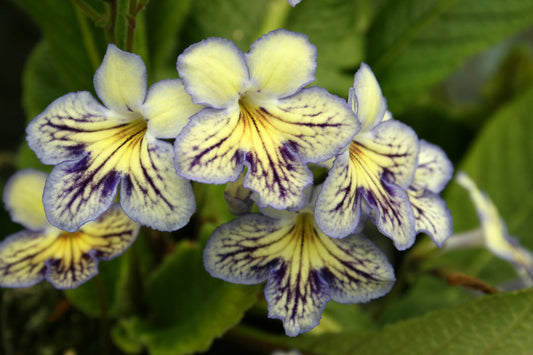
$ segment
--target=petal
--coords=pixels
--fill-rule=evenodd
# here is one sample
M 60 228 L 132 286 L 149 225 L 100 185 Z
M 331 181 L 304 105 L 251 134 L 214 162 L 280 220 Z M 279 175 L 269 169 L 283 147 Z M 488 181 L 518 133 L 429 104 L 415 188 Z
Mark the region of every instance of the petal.
M 246 153 L 245 162 L 248 168 L 248 173 L 244 179 L 243 186 L 256 192 L 258 196 L 256 201 L 259 207 L 271 206 L 277 209 L 282 209 L 297 210 L 304 206 L 305 200 L 304 189 L 313 182 L 313 177 L 311 172 L 306 165 L 301 162 L 298 155 L 293 152 L 291 148 L 285 145 L 280 146 L 276 146 L 275 142 L 265 139 L 260 143 L 265 150 L 257 150 Z
M 78 237 L 83 239 L 88 246 L 85 248 L 91 251 L 91 256 L 98 260 L 108 260 L 120 255 L 134 242 L 138 234 L 140 225 L 129 218 L 118 205 L 114 205 L 97 219 L 82 226 Z
M 69 93 L 56 100 L 51 104 L 29 124 L 26 130 L 29 147 L 34 151 L 39 159 L 45 164 L 57 164 L 67 160 L 79 158 L 84 155 L 86 150 L 89 145 L 102 139 L 102 133 L 122 123 L 119 119 L 112 119 L 108 117 L 110 112 L 100 104 L 87 92 Z
M 49 175 L 45 187 L 43 197 L 44 208 L 50 223 L 62 230 L 73 232 L 77 231 L 81 225 L 96 218 L 110 207 L 115 197 L 121 174 L 110 164 L 100 163 L 89 155 L 78 161 L 69 161 L 56 166 Z
M 294 7 L 299 3 L 302 1 L 300 0 L 288 0 L 288 3 L 293 7 Z
M 415 223 L 414 216 L 407 193 L 403 188 L 382 179 L 380 183 L 374 181 L 374 185 L 368 189 L 362 188 L 360 191 L 365 200 L 376 214 L 373 218 L 379 230 L 385 235 L 393 240 L 395 247 L 399 250 L 404 250 L 412 246 L 415 240 Z
M 48 229 L 50 226 L 44 212 L 44 208 L 42 202 L 42 196 L 47 174 L 31 169 L 26 169 L 18 172 L 9 179 L 4 188 L 3 200 L 6 208 L 10 213 L 12 220 L 21 224 L 25 227 L 34 231 Z
M 387 106 L 376 78 L 368 65 L 362 63 L 360 68 L 356 73 L 354 77 L 354 84 L 349 93 L 349 101 L 362 124 L 362 129 L 365 131 L 369 130 L 381 122 L 385 114 Z
M 267 280 L 270 268 L 278 263 L 280 257 L 279 253 L 287 244 L 285 237 L 293 226 L 290 222 L 278 220 L 258 214 L 249 214 L 237 218 L 217 228 L 209 240 L 204 251 L 204 264 L 207 270 L 213 277 L 220 278 L 233 283 L 246 284 L 256 284 Z
M 97 70 L 94 77 L 94 85 L 97 95 L 104 104 L 109 109 L 118 113 L 125 113 L 133 110 L 137 110 L 144 101 L 146 94 L 147 76 L 145 64 L 140 56 L 135 54 L 126 52 L 119 49 L 113 44 L 109 44 L 105 55 L 101 65 Z
M 244 188 L 243 183 L 244 173 L 241 174 L 238 180 L 234 182 L 227 182 L 224 192 L 224 198 L 226 202 L 229 212 L 235 215 L 239 215 L 246 214 L 251 212 L 253 206 L 253 202 L 251 198 L 252 191 L 246 188 Z
M 329 93 L 324 89 L 317 87 L 312 87 L 301 91 L 297 94 L 280 101 L 275 105 L 271 104 L 265 105 L 259 108 L 263 120 L 267 121 L 266 126 L 273 130 L 301 157 L 304 162 L 318 162 L 327 160 L 339 152 L 340 148 L 346 147 L 359 129 L 359 123 L 344 100 Z
M 417 166 L 417 159 L 419 151 L 418 139 L 415 132 L 408 126 L 398 121 L 391 120 L 382 123 L 369 132 L 366 132 L 356 135 L 350 148 L 353 159 L 357 158 L 361 166 L 367 166 L 372 170 L 379 170 L 379 174 L 386 178 L 387 180 L 405 188 L 411 185 Z
M 337 157 L 318 195 L 315 212 L 316 221 L 321 230 L 327 235 L 333 238 L 343 238 L 348 235 L 353 233 L 359 225 L 361 218 L 361 196 L 357 191 L 359 186 L 357 176 L 352 176 L 355 172 L 351 166 L 349 158 L 349 152 L 345 152 Z
M 416 190 L 426 189 L 436 193 L 440 193 L 447 183 L 451 178 L 453 173 L 453 166 L 442 149 L 421 139 L 420 144 L 420 149 L 417 169 L 415 173 L 414 180 L 411 187 Z
M 129 172 L 123 174 L 121 190 L 121 204 L 126 214 L 134 220 L 157 230 L 170 231 L 178 229 L 186 225 L 195 210 L 195 199 L 190 182 L 177 175 L 173 167 L 173 158 L 174 154 L 172 144 L 146 136 L 142 143 L 131 152 Z
M 86 146 L 87 151 L 81 159 L 67 162 L 57 165 L 47 179 L 43 199 L 46 214 L 51 223 L 61 229 L 73 232 L 79 229 L 82 224 L 96 218 L 110 206 L 116 193 L 116 188 L 123 173 L 129 172 L 131 164 L 135 164 L 134 157 L 138 156 L 138 151 L 144 140 L 147 127 L 146 122 L 141 119 L 94 133 L 100 139 Z
M 48 258 L 46 251 L 54 242 L 58 237 L 61 232 L 55 229 L 51 229 L 44 233 L 42 232 L 21 231 L 6 238 L 0 245 L 0 287 L 29 287 L 39 282 L 44 278 L 46 271 L 46 267 L 45 262 Z
M 189 118 L 203 108 L 203 106 L 193 104 L 191 98 L 185 91 L 181 81 L 168 79 L 160 81 L 151 86 L 148 92 L 146 100 L 142 107 L 143 115 L 148 120 L 148 129 L 151 134 L 158 138 L 175 138 L 181 131 L 189 121 Z
M 280 29 L 271 32 L 261 37 L 252 44 L 249 53 L 246 54 L 246 59 L 255 88 L 260 92 L 269 96 L 280 98 L 286 97 L 293 94 L 309 83 L 315 80 L 316 64 L 317 53 L 316 46 L 310 43 L 308 38 L 303 34 Z
M 222 184 L 228 181 L 236 181 L 242 169 L 243 154 L 239 148 L 243 132 L 239 120 L 239 110 L 229 111 L 215 110 L 206 108 L 198 113 L 182 131 L 175 141 L 175 163 L 176 171 L 182 176 L 189 179 L 206 183 Z
M 306 264 L 301 264 L 308 260 L 295 259 L 297 260 L 286 260 L 273 268 L 269 276 L 267 284 L 265 288 L 265 297 L 268 303 L 268 314 L 269 318 L 279 319 L 283 321 L 286 335 L 293 337 L 312 329 L 320 323 L 321 316 L 326 304 L 331 300 L 330 291 L 328 285 L 320 274 L 319 270 L 310 267 Z
M 446 241 L 453 233 L 453 224 L 451 214 L 444 201 L 436 194 L 428 190 L 417 192 L 410 189 L 408 191 L 415 218 L 415 228 L 417 233 L 423 232 L 428 234 L 439 247 L 442 247 Z
M 372 242 L 362 235 L 351 235 L 342 239 L 333 239 L 325 237 L 320 238 L 321 246 L 317 248 L 323 260 L 324 266 L 321 270 L 321 274 L 330 286 L 332 300 L 342 303 L 356 303 L 367 302 L 375 298 L 380 297 L 389 292 L 395 283 L 394 270 L 384 253 L 379 250 Z
M 226 39 L 216 38 L 208 38 L 187 48 L 177 59 L 177 69 L 187 91 L 192 97 L 194 103 L 206 105 L 215 108 L 224 108 L 236 103 L 249 84 L 249 74 L 244 55 L 234 43 Z
M 326 234 L 334 238 L 341 238 L 354 231 L 360 219 L 360 200 L 362 195 L 376 213 L 375 221 L 382 232 L 393 239 L 398 249 L 405 249 L 415 241 L 414 217 L 405 188 L 411 183 L 416 166 L 416 159 L 418 152 L 417 137 L 410 128 L 396 121 L 388 121 L 379 125 L 371 131 L 356 135 L 355 140 L 350 145 L 349 151 L 338 156 L 333 167 L 325 181 L 317 202 L 316 211 L 317 223 Z

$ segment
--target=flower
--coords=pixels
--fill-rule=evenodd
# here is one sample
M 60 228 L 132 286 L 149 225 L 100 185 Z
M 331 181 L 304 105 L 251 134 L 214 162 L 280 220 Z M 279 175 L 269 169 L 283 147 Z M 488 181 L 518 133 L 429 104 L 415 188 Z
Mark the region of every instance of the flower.
M 439 194 L 451 178 L 453 173 L 453 166 L 442 149 L 421 139 L 420 142 L 420 149 L 418 158 L 418 162 L 413 181 L 407 190 L 410 202 L 413 209 L 415 221 L 415 229 L 417 233 L 424 232 L 428 234 L 439 247 L 442 247 L 446 241 L 453 233 L 453 226 L 451 214 L 444 201 L 440 198 Z
M 483 244 L 497 257 L 512 263 L 526 285 L 533 286 L 533 254 L 528 250 L 520 245 L 517 239 L 509 236 L 504 220 L 500 216 L 496 207 L 487 195 L 480 191 L 472 179 L 465 172 L 460 172 L 455 176 L 455 181 L 469 192 L 472 201 L 474 205 L 481 223 L 481 233 L 475 233 L 469 232 L 462 234 L 455 235 L 450 241 L 454 241 L 448 246 L 451 248 L 456 248 L 462 245 L 470 245 Z
M 166 80 L 158 82 L 146 91 L 146 69 L 140 56 L 122 51 L 112 44 L 108 48 L 102 63 L 94 77 L 95 90 L 103 105 L 96 101 L 88 91 L 70 93 L 56 100 L 31 122 L 27 128 L 27 140 L 30 147 L 45 164 L 56 164 L 47 180 L 43 198 L 45 212 L 51 223 L 61 229 L 73 232 L 86 222 L 94 219 L 109 208 L 115 197 L 118 184 L 121 183 L 120 204 L 125 213 L 134 220 L 158 230 L 174 230 L 186 225 L 195 208 L 195 201 L 190 183 L 176 174 L 173 168 L 173 149 L 171 144 L 156 138 L 175 138 L 191 115 L 202 107 L 193 104 L 179 80 Z
M 318 226 L 328 235 L 335 238 L 341 238 L 355 231 L 361 219 L 362 213 L 362 201 L 368 204 L 372 212 L 371 215 L 380 231 L 393 240 L 396 247 L 401 250 L 411 247 L 415 240 L 415 221 L 407 190 L 412 182 L 417 164 L 418 148 L 418 138 L 412 129 L 403 123 L 392 119 L 378 83 L 370 68 L 364 62 L 355 75 L 354 84 L 349 93 L 349 103 L 363 126 L 355 136 L 348 147 L 337 156 L 323 186 L 316 205 L 316 217 Z
M 299 3 L 302 1 L 300 0 L 287 0 L 289 4 L 293 7 L 294 7 Z
M 204 251 L 204 264 L 208 272 L 213 276 L 233 283 L 246 284 L 256 284 L 268 280 L 265 289 L 265 297 L 268 303 L 269 317 L 282 320 L 287 336 L 294 336 L 307 331 L 319 324 L 321 315 L 326 303 L 332 300 L 342 303 L 366 302 L 383 295 L 390 291 L 395 280 L 393 268 L 383 253 L 361 234 L 354 234 L 342 239 L 332 239 L 322 232 L 316 224 L 313 214 L 313 198 L 309 204 L 298 212 L 280 211 L 270 208 L 261 210 L 263 214 L 250 214 L 241 216 L 217 228 L 209 240 Z
M 61 289 L 75 288 L 98 273 L 97 266 L 99 260 L 109 260 L 121 254 L 132 244 L 138 233 L 139 225 L 127 217 L 116 204 L 96 220 L 83 225 L 81 229 L 73 233 L 62 231 L 49 224 L 46 218 L 41 198 L 47 174 L 31 169 L 17 172 L 8 182 L 4 190 L 4 202 L 13 220 L 28 228 L 10 236 L 0 243 L 0 287 L 27 287 L 35 284 L 45 278 L 55 287 Z
M 316 49 L 304 35 L 283 30 L 277 30 L 263 36 L 253 43 L 249 52 L 244 55 L 232 41 L 218 38 L 210 38 L 189 47 L 178 58 L 177 67 L 186 91 L 191 95 L 193 102 L 207 106 L 193 117 L 175 141 L 176 157 L 175 164 L 177 173 L 186 178 L 202 182 L 219 184 L 237 180 L 246 164 L 248 171 L 243 181 L 243 186 L 256 192 L 259 197 L 257 203 L 264 207 L 268 205 L 278 209 L 298 209 L 304 205 L 304 188 L 312 182 L 312 174 L 304 163 L 324 161 L 330 158 L 348 143 L 358 128 L 358 122 L 345 101 L 318 87 L 302 88 L 314 79 L 316 64 Z

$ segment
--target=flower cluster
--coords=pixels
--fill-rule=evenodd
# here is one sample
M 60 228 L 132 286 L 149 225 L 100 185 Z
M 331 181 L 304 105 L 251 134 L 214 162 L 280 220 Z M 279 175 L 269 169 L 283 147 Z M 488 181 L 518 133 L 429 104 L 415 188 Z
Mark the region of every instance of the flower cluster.
M 216 229 L 204 250 L 205 267 L 211 275 L 234 283 L 253 284 L 267 281 L 265 291 L 270 317 L 282 319 L 287 334 L 293 337 L 316 326 L 329 299 L 344 303 L 365 302 L 389 292 L 395 280 L 393 269 L 384 254 L 361 233 L 363 221 L 368 219 L 402 251 L 413 244 L 417 233 L 427 232 L 440 247 L 452 233 L 450 213 L 439 194 L 453 174 L 451 165 L 442 149 L 419 139 L 410 127 L 392 118 L 373 72 L 364 63 L 357 72 L 347 101 L 331 94 L 321 87 L 307 87 L 315 78 L 317 50 L 304 35 L 278 29 L 259 38 L 245 54 L 231 41 L 212 37 L 187 48 L 176 60 L 180 80 L 163 80 L 146 89 L 146 69 L 141 58 L 111 45 L 93 79 L 99 102 L 88 92 L 69 93 L 53 102 L 27 128 L 27 142 L 43 163 L 55 166 L 45 182 L 31 185 L 42 192 L 43 212 L 25 216 L 14 198 L 13 186 L 6 188 L 6 205 L 13 211 L 13 218 L 30 229 L 7 239 L 0 247 L 0 284 L 4 286 L 28 286 L 45 277 L 59 288 L 74 287 L 96 273 L 96 261 L 116 256 L 134 240 L 138 224 L 168 232 L 185 226 L 196 209 L 190 180 L 212 184 L 232 184 L 227 197 L 234 211 L 248 212 L 252 201 L 258 205 L 260 213 L 246 213 Z M 329 167 L 329 173 L 323 184 L 315 185 L 309 162 Z M 112 206 L 120 184 L 119 204 Z

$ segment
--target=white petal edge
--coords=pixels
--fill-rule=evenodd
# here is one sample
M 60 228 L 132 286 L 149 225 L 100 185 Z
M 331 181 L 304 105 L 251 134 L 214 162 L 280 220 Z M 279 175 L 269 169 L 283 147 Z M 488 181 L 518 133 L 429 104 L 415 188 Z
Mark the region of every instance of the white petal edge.
M 253 43 L 246 57 L 254 89 L 261 93 L 271 97 L 283 98 L 293 94 L 306 85 L 315 80 L 316 64 L 317 53 L 316 46 L 310 43 L 306 35 L 281 29 L 278 29 L 262 36 Z
M 145 65 L 141 57 L 138 55 L 120 50 L 113 44 L 109 44 L 105 55 L 101 65 L 97 70 L 94 76 L 94 85 L 97 95 L 107 108 L 118 113 L 126 113 L 137 110 L 144 101 L 146 95 L 147 79 L 147 74 Z
M 208 38 L 187 48 L 177 59 L 177 69 L 184 84 L 185 89 L 191 96 L 194 103 L 221 109 L 237 103 L 240 96 L 249 87 L 249 76 L 248 69 L 244 55 L 240 49 L 230 40 L 219 38 Z

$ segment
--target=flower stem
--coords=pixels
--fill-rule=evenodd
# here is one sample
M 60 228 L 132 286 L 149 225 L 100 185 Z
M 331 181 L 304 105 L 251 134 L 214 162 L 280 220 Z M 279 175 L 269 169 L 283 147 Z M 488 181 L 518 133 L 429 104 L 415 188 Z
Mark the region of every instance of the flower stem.
M 94 71 L 99 67 L 100 63 L 100 59 L 97 47 L 90 29 L 86 20 L 84 16 L 85 13 L 81 7 L 77 6 L 76 5 L 75 10 L 79 26 L 82 34 L 83 42 L 87 52 L 88 57 L 90 61 Z
M 117 18 L 118 8 L 117 0 L 107 0 L 107 5 L 108 3 L 107 14 L 106 35 L 107 42 L 110 43 L 116 44 L 116 36 L 115 31 Z
M 73 2 L 83 13 L 85 15 L 95 22 L 101 22 L 104 17 L 104 16 L 95 10 L 89 5 L 82 0 L 72 0 Z

